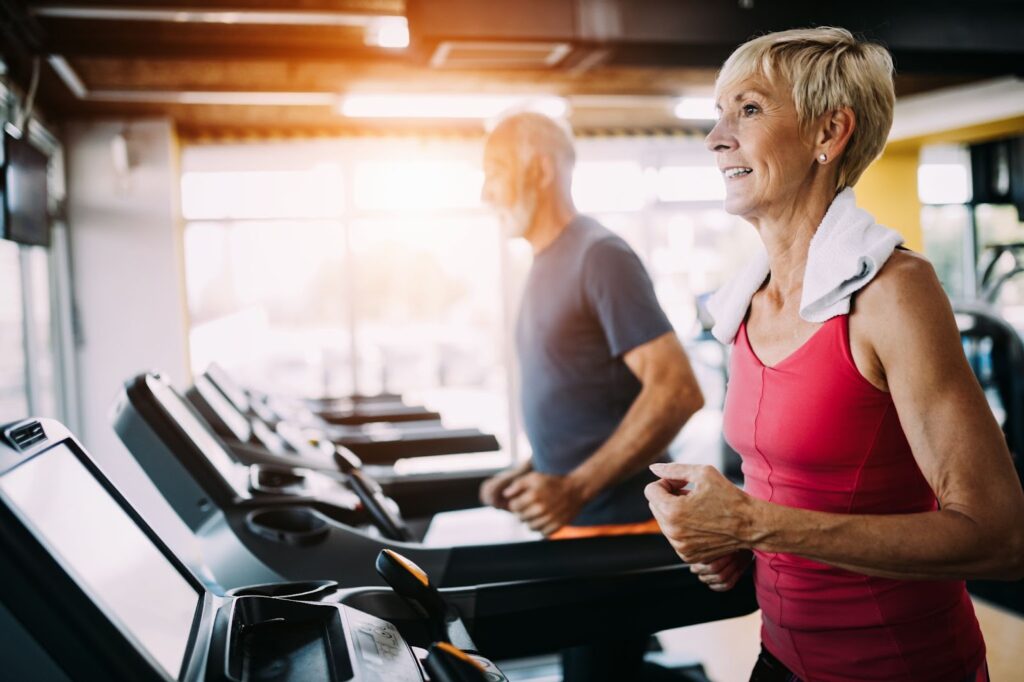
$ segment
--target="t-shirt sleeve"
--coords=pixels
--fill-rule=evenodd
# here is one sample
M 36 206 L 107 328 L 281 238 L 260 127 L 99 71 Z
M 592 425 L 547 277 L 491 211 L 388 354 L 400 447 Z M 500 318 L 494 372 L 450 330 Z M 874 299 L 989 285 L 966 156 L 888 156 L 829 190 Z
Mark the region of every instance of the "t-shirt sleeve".
M 612 354 L 617 357 L 672 330 L 672 326 L 657 300 L 651 279 L 636 253 L 620 238 L 601 239 L 591 246 L 586 255 L 583 267 L 584 296 L 602 326 Z

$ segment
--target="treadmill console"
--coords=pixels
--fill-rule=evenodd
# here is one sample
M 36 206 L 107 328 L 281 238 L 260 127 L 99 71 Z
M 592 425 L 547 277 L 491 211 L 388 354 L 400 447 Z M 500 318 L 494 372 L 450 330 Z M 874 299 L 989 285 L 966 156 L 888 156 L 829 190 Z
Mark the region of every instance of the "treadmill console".
M 0 585 L 4 606 L 70 679 L 108 679 L 206 681 L 232 680 L 420 682 L 424 677 L 418 655 L 393 624 L 338 602 L 333 584 L 283 583 L 225 594 L 208 589 L 169 549 L 104 476 L 86 452 L 60 424 L 49 420 L 16 423 L 4 429 L 0 452 Z M 308 601 L 333 597 L 334 602 Z
M 132 454 L 179 514 L 195 532 L 208 523 L 214 508 L 205 500 L 208 496 L 217 506 L 226 507 L 238 500 L 252 501 L 252 505 L 264 504 L 267 497 L 289 497 L 292 503 L 310 506 L 339 522 L 367 530 L 386 538 L 405 541 L 412 538 L 394 501 L 387 497 L 376 482 L 353 468 L 343 474 L 335 456 L 322 455 L 332 468 L 319 470 L 299 466 L 299 460 L 289 466 L 289 458 L 277 458 L 271 463 L 245 465 L 238 461 L 202 420 L 193 407 L 161 375 L 143 374 L 129 382 L 116 410 L 115 430 Z
M 133 520 L 79 459 L 65 441 L 25 461 L 0 477 L 0 498 L 66 572 L 68 578 L 107 615 L 113 625 L 155 666 L 172 678 L 180 678 L 205 590 L 190 576 L 181 571 L 147 532 Z

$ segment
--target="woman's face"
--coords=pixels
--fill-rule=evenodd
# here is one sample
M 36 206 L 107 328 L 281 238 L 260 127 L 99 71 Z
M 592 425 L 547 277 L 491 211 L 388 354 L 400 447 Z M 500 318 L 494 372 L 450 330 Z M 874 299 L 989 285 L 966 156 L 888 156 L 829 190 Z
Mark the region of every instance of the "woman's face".
M 800 130 L 795 106 L 787 83 L 772 84 L 764 78 L 752 77 L 721 88 L 716 92 L 716 107 L 720 113 L 718 121 L 706 139 L 706 146 L 716 154 L 718 166 L 723 175 L 726 188 L 725 211 L 752 221 L 784 217 L 801 198 L 801 191 L 809 189 L 814 166 L 816 162 L 812 136 Z

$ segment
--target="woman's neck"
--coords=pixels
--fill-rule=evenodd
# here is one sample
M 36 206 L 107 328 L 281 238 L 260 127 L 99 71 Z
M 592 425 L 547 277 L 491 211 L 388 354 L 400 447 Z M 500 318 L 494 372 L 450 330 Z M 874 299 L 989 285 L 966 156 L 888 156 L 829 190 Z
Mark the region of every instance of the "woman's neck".
M 798 204 L 792 204 L 768 216 L 751 221 L 759 232 L 768 254 L 770 273 L 769 282 L 763 291 L 780 306 L 795 299 L 798 304 L 801 293 L 810 244 L 834 196 L 815 192 Z

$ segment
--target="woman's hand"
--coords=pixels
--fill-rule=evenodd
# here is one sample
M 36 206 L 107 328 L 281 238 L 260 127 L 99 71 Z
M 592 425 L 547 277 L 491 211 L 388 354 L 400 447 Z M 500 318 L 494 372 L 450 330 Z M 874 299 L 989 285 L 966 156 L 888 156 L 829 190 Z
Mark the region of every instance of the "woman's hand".
M 679 556 L 688 563 L 708 564 L 721 557 L 753 546 L 745 540 L 752 526 L 754 500 L 729 481 L 716 469 L 710 466 L 673 463 L 669 464 L 654 464 L 649 468 L 662 479 L 649 484 L 644 491 L 650 507 L 662 530 Z
M 753 553 L 747 550 L 740 550 L 705 563 L 695 563 L 690 565 L 690 571 L 712 590 L 718 592 L 725 592 L 733 588 L 753 559 Z

